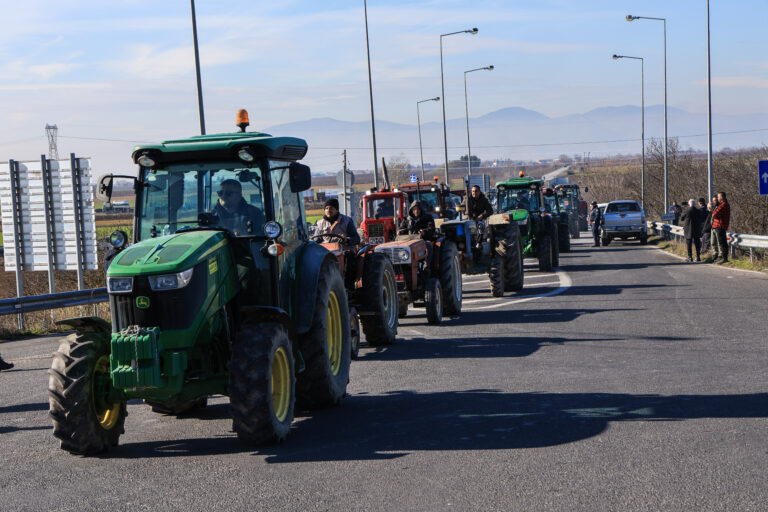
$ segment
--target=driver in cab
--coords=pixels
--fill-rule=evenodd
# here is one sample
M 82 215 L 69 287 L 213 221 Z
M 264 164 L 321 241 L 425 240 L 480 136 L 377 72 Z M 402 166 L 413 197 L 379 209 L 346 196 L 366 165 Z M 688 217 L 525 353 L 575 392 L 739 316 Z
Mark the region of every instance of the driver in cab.
M 339 238 L 330 236 L 322 237 L 322 235 L 331 234 L 338 235 L 346 240 L 342 242 L 346 245 L 356 245 L 360 244 L 360 237 L 351 218 L 339 212 L 339 201 L 335 198 L 329 198 L 324 204 L 324 217 L 317 221 L 314 236 L 320 238 L 321 243 L 339 242 Z
M 219 218 L 218 225 L 229 230 L 236 236 L 245 236 L 262 233 L 266 218 L 260 209 L 246 202 L 242 195 L 242 186 L 239 181 L 232 179 L 226 179 L 220 183 L 220 188 L 217 192 L 219 198 L 211 213 Z

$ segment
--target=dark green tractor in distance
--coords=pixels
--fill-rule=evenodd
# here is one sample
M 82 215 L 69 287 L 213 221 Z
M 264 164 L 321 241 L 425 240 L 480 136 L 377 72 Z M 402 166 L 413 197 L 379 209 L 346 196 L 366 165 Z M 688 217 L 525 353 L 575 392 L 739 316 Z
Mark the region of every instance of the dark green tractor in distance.
M 565 253 L 570 252 L 570 237 L 569 214 L 561 208 L 557 192 L 551 188 L 546 188 L 542 190 L 542 195 L 546 212 L 552 216 L 553 220 L 557 227 L 558 247 L 559 252 Z M 559 257 L 557 262 L 554 266 L 559 266 Z
M 511 215 L 518 225 L 520 229 L 524 257 L 538 258 L 540 271 L 549 272 L 559 265 L 558 226 L 551 213 L 547 211 L 544 201 L 542 180 L 528 177 L 512 178 L 496 184 L 497 212 Z
M 78 331 L 61 344 L 49 371 L 50 416 L 62 448 L 73 453 L 94 454 L 111 449 L 123 433 L 128 399 L 144 399 L 156 412 L 179 414 L 204 405 L 209 395 L 229 395 L 235 433 L 246 444 L 281 442 L 289 432 L 295 409 L 334 406 L 344 398 L 349 377 L 350 353 L 350 319 L 344 280 L 333 255 L 309 239 L 301 193 L 311 185 L 310 168 L 296 162 L 307 153 L 305 140 L 247 132 L 243 132 L 201 136 L 134 147 L 133 158 L 140 168 L 134 182 L 136 193 L 133 246 L 123 247 L 125 236 L 112 236 L 117 252 L 106 271 L 112 324 L 98 318 L 79 318 L 64 322 Z M 104 176 L 99 184 L 98 194 L 109 200 L 114 176 Z
M 580 194 L 580 186 L 575 183 L 554 184 L 555 193 L 556 192 L 560 209 L 568 215 L 570 233 L 572 238 L 580 238 L 580 231 L 585 231 L 588 229 L 587 222 L 587 203 L 582 198 Z M 586 193 L 589 187 L 585 187 Z

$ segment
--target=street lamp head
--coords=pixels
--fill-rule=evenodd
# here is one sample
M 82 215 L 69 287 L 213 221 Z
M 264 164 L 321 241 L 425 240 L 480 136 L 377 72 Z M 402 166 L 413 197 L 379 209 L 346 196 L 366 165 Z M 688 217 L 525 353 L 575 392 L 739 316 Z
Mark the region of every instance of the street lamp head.
M 631 15 L 628 14 L 626 17 L 626 21 L 630 22 L 635 20 L 639 18 L 639 17 Z
M 613 54 L 612 57 L 613 60 L 617 60 L 622 57 L 616 54 Z
M 440 101 L 440 97 L 434 97 L 436 98 L 432 98 L 432 101 Z
M 485 68 L 490 71 L 494 70 L 494 66 L 492 65 L 489 66 Z
M 468 30 L 465 32 L 472 34 L 477 34 L 478 32 L 478 28 L 475 27 L 470 30 Z

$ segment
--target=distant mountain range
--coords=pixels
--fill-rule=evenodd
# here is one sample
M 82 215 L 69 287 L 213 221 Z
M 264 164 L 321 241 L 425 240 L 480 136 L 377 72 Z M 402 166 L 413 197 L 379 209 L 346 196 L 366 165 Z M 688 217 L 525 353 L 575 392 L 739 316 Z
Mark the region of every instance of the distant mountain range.
M 638 106 L 599 107 L 586 113 L 552 117 L 522 107 L 508 107 L 474 118 L 470 118 L 472 152 L 484 160 L 502 159 L 529 160 L 590 152 L 594 156 L 613 154 L 640 153 L 641 112 Z M 319 118 L 273 126 L 264 130 L 270 134 L 302 137 L 308 141 L 310 149 L 306 161 L 318 171 L 339 168 L 334 157 L 347 147 L 353 168 L 370 169 L 371 139 L 369 120 L 351 122 L 328 118 Z M 727 147 L 735 148 L 768 145 L 768 112 L 745 115 L 713 115 L 713 144 L 716 149 Z M 412 165 L 418 165 L 419 158 L 417 126 L 376 119 L 377 146 L 380 157 L 406 156 Z M 705 114 L 690 113 L 677 108 L 668 108 L 669 137 L 679 137 L 680 148 L 706 149 L 707 122 Z M 440 165 L 443 160 L 442 122 L 428 122 L 421 125 L 425 161 Z M 466 122 L 464 117 L 447 121 L 449 158 L 454 159 L 466 154 Z M 646 139 L 663 137 L 663 105 L 646 106 Z M 430 112 L 430 118 L 434 119 L 436 113 Z

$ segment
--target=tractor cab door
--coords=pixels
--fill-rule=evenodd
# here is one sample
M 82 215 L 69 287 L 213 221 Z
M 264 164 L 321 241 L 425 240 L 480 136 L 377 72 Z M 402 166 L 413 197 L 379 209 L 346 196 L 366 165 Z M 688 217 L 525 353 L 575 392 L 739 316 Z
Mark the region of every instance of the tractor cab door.
M 308 234 L 306 230 L 306 218 L 303 203 L 300 192 L 292 192 L 290 184 L 290 172 L 285 163 L 272 161 L 270 164 L 272 169 L 270 173 L 272 202 L 274 214 L 274 220 L 282 226 L 282 233 L 278 240 L 284 247 L 284 253 L 277 257 L 280 290 L 279 299 L 281 303 L 276 305 L 289 312 L 290 285 L 298 271 L 297 262 L 298 251 L 308 239 Z

